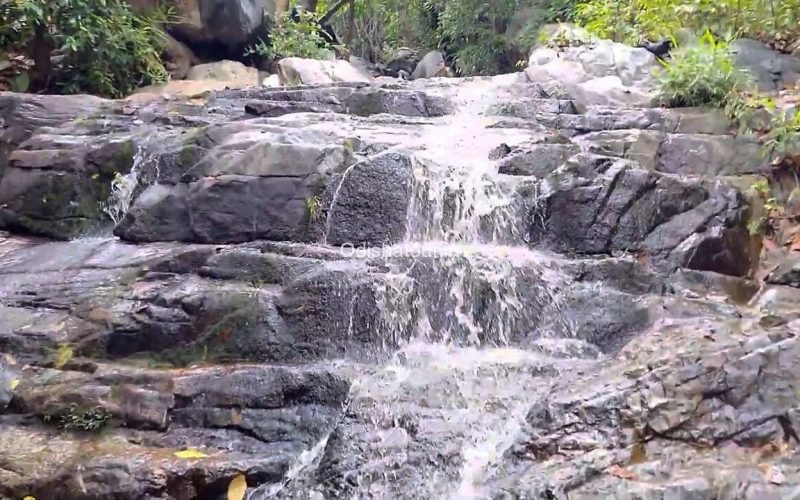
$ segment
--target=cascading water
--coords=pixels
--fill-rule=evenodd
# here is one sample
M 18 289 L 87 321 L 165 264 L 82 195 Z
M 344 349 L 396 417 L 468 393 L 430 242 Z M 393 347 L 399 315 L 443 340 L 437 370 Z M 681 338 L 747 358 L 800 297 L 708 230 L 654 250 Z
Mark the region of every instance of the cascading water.
M 501 143 L 514 144 L 533 139 L 534 131 L 490 128 L 493 118 L 484 114 L 499 97 L 505 83 L 495 78 L 463 82 L 457 89 L 457 113 L 423 126 L 413 143 L 405 145 L 414 163 L 414 185 L 407 218 L 407 237 L 402 243 L 383 249 L 376 262 L 383 270 L 374 289 L 380 320 L 376 333 L 386 345 L 400 347 L 385 366 L 359 375 L 353 387 L 351 407 L 363 412 L 356 427 L 367 421 L 366 429 L 345 438 L 361 444 L 359 461 L 347 472 L 356 486 L 353 498 L 485 498 L 481 485 L 486 473 L 512 444 L 532 400 L 547 391 L 546 377 L 558 376 L 559 362 L 535 349 L 520 348 L 531 339 L 570 336 L 570 324 L 559 316 L 559 292 L 570 283 L 559 270 L 559 258 L 528 249 L 517 223 L 524 219 L 514 199 L 515 182 L 498 174 L 496 164 L 489 159 L 491 149 Z M 418 420 L 413 441 L 407 428 L 386 427 L 387 415 L 392 423 L 414 414 Z M 429 456 L 430 446 L 447 448 L 448 459 L 443 464 Z M 402 490 L 409 480 L 416 487 L 414 493 Z
M 149 184 L 158 177 L 158 154 L 149 149 L 146 145 L 139 145 L 135 152 L 131 169 L 128 173 L 124 175 L 117 173 L 111 184 L 111 192 L 103 210 L 115 225 L 120 223 L 129 210 L 135 194 L 140 186 Z

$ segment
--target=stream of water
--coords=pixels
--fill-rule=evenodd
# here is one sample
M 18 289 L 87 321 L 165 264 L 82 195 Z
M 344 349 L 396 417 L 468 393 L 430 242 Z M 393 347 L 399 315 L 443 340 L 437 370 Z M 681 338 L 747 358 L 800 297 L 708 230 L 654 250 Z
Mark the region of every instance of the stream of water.
M 522 219 L 514 200 L 514 182 L 497 173 L 496 163 L 489 159 L 491 149 L 502 142 L 514 144 L 535 138 L 532 131 L 489 128 L 494 119 L 486 114 L 513 83 L 501 79 L 478 79 L 459 86 L 455 100 L 458 111 L 427 126 L 406 148 L 411 151 L 414 168 L 413 196 L 408 210 L 406 241 L 381 250 L 382 263 L 388 270 L 375 288 L 381 315 L 380 335 L 387 344 L 401 346 L 387 365 L 356 374 L 351 405 L 370 423 L 362 433 L 347 437 L 354 440 L 363 439 L 362 456 L 347 474 L 358 486 L 352 498 L 436 498 L 471 499 L 486 498 L 485 476 L 514 442 L 532 402 L 547 391 L 550 380 L 558 374 L 559 364 L 541 351 L 558 352 L 566 348 L 558 342 L 571 336 L 570 323 L 559 316 L 559 291 L 568 284 L 557 257 L 528 249 L 517 223 Z M 406 429 L 383 425 L 389 414 L 393 422 L 413 414 L 418 421 L 415 440 Z M 431 454 L 430 446 L 446 448 L 453 459 L 447 465 L 421 458 Z M 517 347 L 520 337 L 540 337 L 539 350 Z

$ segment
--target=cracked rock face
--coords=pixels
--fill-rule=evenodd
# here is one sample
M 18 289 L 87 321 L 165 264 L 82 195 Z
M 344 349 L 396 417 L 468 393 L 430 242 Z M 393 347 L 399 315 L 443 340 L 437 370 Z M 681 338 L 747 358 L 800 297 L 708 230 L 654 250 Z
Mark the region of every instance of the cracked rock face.
M 218 91 L 199 101 L 110 102 L 93 98 L 0 94 L 0 254 L 0 497 L 158 499 L 223 498 L 232 479 L 244 474 L 250 498 L 569 498 L 723 499 L 792 498 L 800 487 L 797 430 L 800 294 L 791 260 L 763 273 L 758 268 L 760 240 L 747 231 L 749 208 L 737 177 L 762 172 L 753 140 L 733 135 L 725 118 L 708 110 L 603 107 L 576 102 L 548 69 L 501 77 Z M 593 59 L 582 49 L 577 64 L 596 77 L 639 78 L 649 63 L 630 52 L 626 68 L 615 67 L 611 45 Z

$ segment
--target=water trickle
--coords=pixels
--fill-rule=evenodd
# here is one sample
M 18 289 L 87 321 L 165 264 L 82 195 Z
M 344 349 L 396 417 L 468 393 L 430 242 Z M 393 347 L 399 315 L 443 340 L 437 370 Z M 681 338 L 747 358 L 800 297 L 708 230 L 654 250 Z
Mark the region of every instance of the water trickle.
M 321 243 L 323 245 L 327 245 L 331 227 L 333 214 L 343 185 L 352 170 L 360 164 L 357 162 L 349 166 L 343 173 L 334 192 L 329 205 L 326 218 L 323 235 Z
M 117 173 L 111 184 L 111 193 L 103 209 L 104 213 L 108 216 L 115 225 L 120 223 L 129 210 L 135 194 L 139 187 L 154 182 L 158 177 L 158 154 L 154 152 L 145 146 L 139 145 L 136 150 L 130 172 L 123 175 Z

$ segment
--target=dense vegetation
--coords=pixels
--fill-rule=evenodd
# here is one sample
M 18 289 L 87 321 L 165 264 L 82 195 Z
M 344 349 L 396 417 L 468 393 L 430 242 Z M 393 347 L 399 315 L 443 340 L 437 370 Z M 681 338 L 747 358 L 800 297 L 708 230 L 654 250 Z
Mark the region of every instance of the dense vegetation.
M 125 0 L 11 0 L 0 3 L 0 54 L 13 51 L 27 55 L 34 63 L 26 82 L 19 83 L 22 89 L 69 93 L 85 92 L 114 97 L 125 95 L 140 86 L 164 80 L 167 74 L 160 60 L 161 33 L 157 28 L 157 20 L 134 15 Z
M 760 39 L 780 49 L 800 37 L 800 0 L 299 0 L 295 3 L 309 11 L 292 20 L 286 13 L 275 21 L 269 38 L 252 45 L 251 52 L 268 59 L 290 56 L 323 58 L 327 47 L 316 28 L 322 16 L 336 12 L 330 18 L 346 47 L 335 47 L 339 53 L 350 53 L 375 61 L 385 61 L 401 47 L 412 47 L 421 53 L 434 48 L 443 49 L 459 75 L 490 74 L 513 70 L 523 63 L 543 24 L 559 21 L 575 21 L 595 35 L 633 44 L 667 38 L 682 40 L 710 33 L 697 47 L 681 47 L 661 80 L 666 100 L 674 105 L 697 103 L 725 105 L 727 91 L 743 86 L 743 79 L 728 62 L 724 42 L 741 35 Z M 133 15 L 126 0 L 8 0 L 0 4 L 0 61 L 4 53 L 24 54 L 33 66 L 18 87 L 39 91 L 62 92 L 87 92 L 109 96 L 121 96 L 140 86 L 163 80 L 167 76 L 159 59 L 161 40 L 158 24 L 164 20 Z M 700 85 L 692 75 L 703 75 Z

